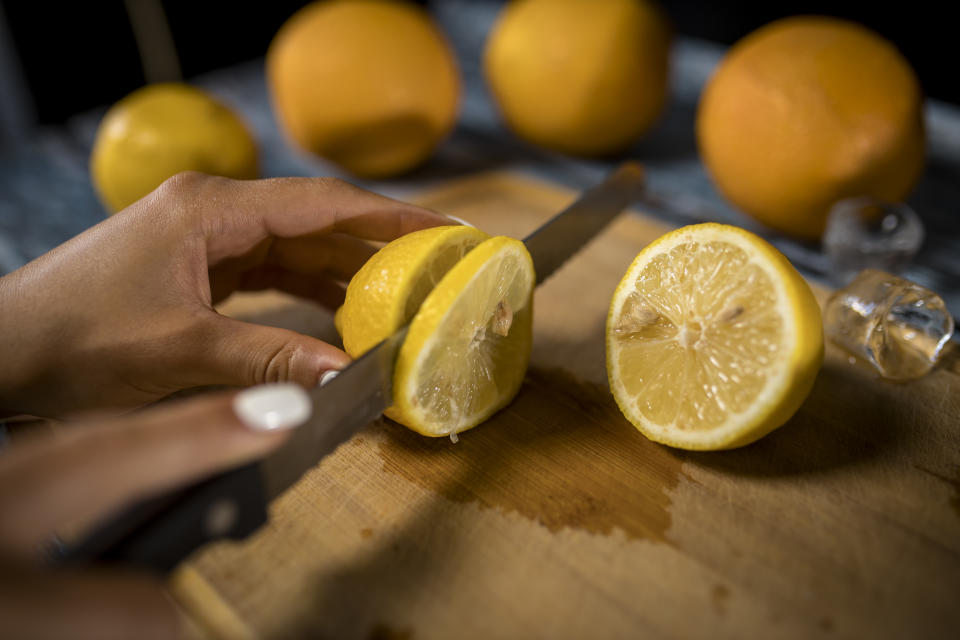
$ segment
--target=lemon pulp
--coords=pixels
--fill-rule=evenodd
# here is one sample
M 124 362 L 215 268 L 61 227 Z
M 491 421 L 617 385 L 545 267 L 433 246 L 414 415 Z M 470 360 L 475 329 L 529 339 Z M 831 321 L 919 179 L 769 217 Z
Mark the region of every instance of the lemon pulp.
M 783 256 L 763 240 L 743 230 L 724 225 L 708 224 L 682 228 L 663 237 L 640 253 L 618 287 L 610 307 L 607 326 L 607 363 L 612 393 L 625 416 L 647 436 L 659 442 L 688 449 L 717 449 L 744 445 L 775 429 L 794 413 L 810 390 L 823 356 L 820 310 L 807 284 Z
M 479 424 L 510 401 L 520 388 L 528 365 L 532 341 L 532 295 L 535 281 L 532 261 L 522 242 L 508 237 L 494 237 L 482 243 L 451 268 L 423 302 L 410 325 L 409 332 L 398 356 L 394 382 L 394 407 L 387 411 L 388 416 L 425 435 L 439 436 L 456 434 Z

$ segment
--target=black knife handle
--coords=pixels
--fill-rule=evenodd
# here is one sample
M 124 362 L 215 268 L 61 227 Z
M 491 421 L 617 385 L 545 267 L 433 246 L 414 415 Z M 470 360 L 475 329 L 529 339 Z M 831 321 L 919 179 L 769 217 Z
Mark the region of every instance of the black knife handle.
M 90 563 L 119 564 L 166 573 L 197 548 L 211 541 L 224 538 L 244 539 L 267 521 L 265 492 L 259 463 L 255 462 L 232 469 L 170 494 L 141 502 L 119 513 L 74 545 L 60 545 L 50 553 L 51 559 L 58 564 L 83 564 Z

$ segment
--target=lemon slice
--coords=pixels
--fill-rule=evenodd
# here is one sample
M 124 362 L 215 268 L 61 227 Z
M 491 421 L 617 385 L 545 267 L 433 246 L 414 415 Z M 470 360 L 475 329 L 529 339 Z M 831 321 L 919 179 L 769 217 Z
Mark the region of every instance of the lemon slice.
M 606 333 L 607 368 L 611 390 L 623 414 L 645 435 L 655 441 L 679 448 L 703 450 L 731 448 L 751 443 L 787 421 L 801 405 L 811 389 L 824 356 L 820 310 L 808 285 L 783 255 L 759 237 L 734 226 L 703 224 L 681 228 L 658 239 L 637 256 L 615 291 L 608 314 Z
M 423 301 L 450 268 L 471 250 L 490 236 L 474 227 L 457 225 L 435 227 L 407 234 L 387 244 L 369 259 L 354 276 L 348 285 L 343 306 L 337 311 L 335 322 L 343 340 L 345 351 L 355 359 L 405 325 L 411 320 Z
M 513 398 L 522 384 L 529 360 L 532 342 L 532 297 L 535 281 L 532 261 L 522 241 L 499 236 L 484 241 L 450 269 L 423 302 L 411 323 L 407 337 L 399 352 L 394 379 L 394 406 L 385 414 L 419 433 L 430 436 L 455 435 L 484 421 Z

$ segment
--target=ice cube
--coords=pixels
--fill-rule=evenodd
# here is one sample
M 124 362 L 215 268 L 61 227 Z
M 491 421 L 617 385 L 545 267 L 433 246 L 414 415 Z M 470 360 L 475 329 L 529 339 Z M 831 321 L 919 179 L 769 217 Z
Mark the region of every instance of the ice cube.
M 862 269 L 873 268 L 896 274 L 909 263 L 923 242 L 924 230 L 921 220 L 907 204 L 886 202 L 868 197 L 842 199 L 831 208 L 822 240 L 823 248 L 830 262 L 831 276 L 837 286 L 847 285 Z
M 933 292 L 906 279 L 879 270 L 869 269 L 863 271 L 846 287 L 835 292 L 827 302 L 824 315 L 825 333 L 829 339 L 852 354 L 865 358 L 886 378 L 904 380 L 920 377 L 929 372 L 939 358 L 954 329 L 954 321 L 941 297 Z

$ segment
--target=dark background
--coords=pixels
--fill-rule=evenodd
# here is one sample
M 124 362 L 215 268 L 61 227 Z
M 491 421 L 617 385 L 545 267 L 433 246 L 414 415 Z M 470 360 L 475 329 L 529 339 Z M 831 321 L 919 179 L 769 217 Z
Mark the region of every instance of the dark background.
M 145 83 L 144 73 L 124 0 L 57 2 L 0 0 L 0 37 L 8 39 L 6 50 L 15 52 L 6 66 L 20 69 L 20 100 L 29 120 L 39 124 L 63 122 L 72 115 L 97 106 L 109 104 Z M 798 14 L 823 14 L 851 18 L 871 27 L 895 43 L 915 67 L 928 96 L 960 104 L 960 87 L 955 69 L 954 22 L 946 18 L 937 3 L 765 2 L 689 0 L 663 0 L 663 5 L 678 33 L 729 44 L 758 27 L 780 17 Z M 263 56 L 274 33 L 289 16 L 307 2 L 290 0 L 250 3 L 231 1 L 161 0 L 186 80 L 200 73 Z M 501 4 L 502 0 L 475 0 Z

